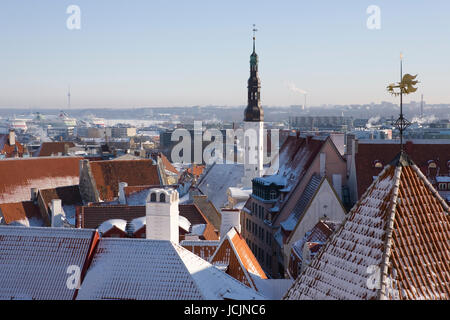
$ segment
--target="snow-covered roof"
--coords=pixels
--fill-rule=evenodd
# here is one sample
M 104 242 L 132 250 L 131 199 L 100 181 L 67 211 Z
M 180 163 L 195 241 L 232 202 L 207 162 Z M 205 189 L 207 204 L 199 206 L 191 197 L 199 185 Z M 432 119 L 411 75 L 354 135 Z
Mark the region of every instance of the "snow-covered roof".
M 281 225 L 285 231 L 293 231 L 300 218 L 304 213 L 309 204 L 312 200 L 317 191 L 321 185 L 321 182 L 326 178 L 321 178 L 318 174 L 313 174 L 310 180 L 304 190 L 300 198 L 294 207 L 289 217 L 285 221 L 281 222 Z
M 130 224 L 131 224 L 134 231 L 135 232 L 139 230 L 146 225 L 146 216 L 142 216 L 144 217 L 139 217 L 131 220 Z
M 111 219 L 104 222 L 98 227 L 98 231 L 101 233 L 105 233 L 115 227 L 123 231 L 126 231 L 126 227 L 127 221 L 122 219 Z
M 450 181 L 450 176 L 436 176 L 436 181 L 439 183 L 449 183 Z
M 37 228 L 31 228 L 0 226 L 0 300 L 14 299 L 61 300 L 72 299 L 75 291 L 67 286 L 69 278 L 73 272 L 67 269 L 71 266 L 79 267 L 82 271 L 89 254 L 95 232 L 89 229 Z
M 250 195 L 252 193 L 252 189 L 250 188 L 245 188 L 231 187 L 228 189 L 231 197 L 241 199 L 247 199 Z
M 38 158 L 3 159 L 0 163 L 0 195 L 0 203 L 10 203 L 30 200 L 30 188 L 44 189 L 75 185 L 79 185 L 79 162 L 82 158 L 74 157 L 41 157 Z
M 336 231 L 311 263 L 298 278 L 287 294 L 286 299 L 449 299 L 450 277 L 449 257 L 450 247 L 450 227 L 449 208 L 420 170 L 405 154 L 400 154 L 391 164 L 387 166 L 349 213 L 342 226 Z M 380 277 L 375 277 L 376 270 L 380 270 Z M 374 277 L 376 286 L 370 281 Z
M 217 164 L 215 163 L 207 170 L 198 185 L 198 189 L 205 195 L 207 195 L 208 199 L 213 203 L 215 207 L 219 210 L 227 204 L 227 191 L 230 187 L 234 187 L 241 183 L 241 179 L 244 175 L 244 166 L 241 164 Z
M 186 217 L 179 215 L 179 227 L 188 232 L 190 231 L 191 224 L 189 220 Z
M 203 235 L 206 227 L 206 224 L 195 224 L 197 225 L 192 225 L 190 232 L 190 234 L 195 235 L 199 235 L 199 236 Z
M 266 298 L 245 286 L 199 257 L 181 246 L 168 241 L 136 239 L 102 238 L 99 242 L 97 252 L 87 272 L 76 299 L 126 299 L 149 300 L 197 300 L 202 299 L 215 300 L 233 297 L 252 300 Z

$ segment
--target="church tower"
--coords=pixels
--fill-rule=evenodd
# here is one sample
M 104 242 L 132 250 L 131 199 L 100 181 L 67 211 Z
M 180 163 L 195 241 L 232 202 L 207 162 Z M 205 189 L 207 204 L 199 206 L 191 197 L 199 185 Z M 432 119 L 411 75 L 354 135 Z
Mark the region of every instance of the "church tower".
M 252 179 L 263 176 L 263 165 L 264 119 L 264 113 L 261 106 L 260 93 L 261 85 L 258 73 L 258 56 L 255 50 L 255 43 L 256 39 L 255 34 L 256 30 L 254 27 L 253 32 L 253 51 L 250 57 L 250 77 L 248 81 L 248 104 L 244 113 L 245 149 L 244 170 L 243 185 L 248 188 L 252 186 Z

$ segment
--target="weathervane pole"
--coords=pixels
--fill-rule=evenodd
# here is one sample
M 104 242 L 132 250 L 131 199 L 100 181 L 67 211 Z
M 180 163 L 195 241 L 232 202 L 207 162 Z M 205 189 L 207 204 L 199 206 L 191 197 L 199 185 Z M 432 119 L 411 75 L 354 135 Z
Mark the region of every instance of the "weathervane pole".
M 395 83 L 389 84 L 387 88 L 388 92 L 394 96 L 400 95 L 400 115 L 398 119 L 395 123 L 395 125 L 399 131 L 400 135 L 400 150 L 402 154 L 404 152 L 403 137 L 404 132 L 411 124 L 408 120 L 404 118 L 403 111 L 403 94 L 407 95 L 416 92 L 418 88 L 413 87 L 420 82 L 416 80 L 417 75 L 413 76 L 409 74 L 403 75 L 403 53 L 400 56 L 400 83 Z M 397 93 L 396 89 L 400 90 Z
M 401 122 L 400 129 L 400 138 L 401 152 L 402 154 L 404 150 L 403 143 L 403 118 L 404 120 L 403 115 L 403 90 L 401 86 L 400 87 L 400 124 Z M 402 83 L 403 77 L 402 67 L 403 59 L 403 53 L 400 53 L 400 83 Z

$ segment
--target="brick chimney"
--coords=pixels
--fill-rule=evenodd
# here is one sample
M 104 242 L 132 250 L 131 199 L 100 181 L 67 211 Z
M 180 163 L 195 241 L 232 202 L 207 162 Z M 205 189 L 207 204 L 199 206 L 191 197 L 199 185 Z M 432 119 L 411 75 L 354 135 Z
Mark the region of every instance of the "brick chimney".
M 171 241 L 175 243 L 179 243 L 179 196 L 177 191 L 172 189 L 155 188 L 151 190 L 146 202 L 146 238 L 153 240 L 162 240 Z

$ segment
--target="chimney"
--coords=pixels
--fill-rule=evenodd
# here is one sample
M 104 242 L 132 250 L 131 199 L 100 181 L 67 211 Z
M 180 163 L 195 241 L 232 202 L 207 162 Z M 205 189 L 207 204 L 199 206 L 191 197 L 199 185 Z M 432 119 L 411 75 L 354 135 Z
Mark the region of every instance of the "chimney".
M 119 199 L 119 203 L 122 204 L 126 204 L 126 201 L 125 192 L 124 188 L 128 186 L 129 185 L 125 182 L 120 182 L 119 185 L 119 193 L 118 195 Z
M 32 202 L 36 202 L 37 201 L 38 189 L 39 188 L 31 188 L 31 200 Z
M 238 231 L 240 234 L 241 232 L 240 215 L 240 210 L 238 209 L 234 209 L 222 208 L 221 211 L 221 219 L 220 236 L 221 238 L 225 236 L 227 232 L 233 228 L 234 226 Z
M 61 199 L 53 199 L 51 202 L 51 227 L 63 227 L 63 221 L 64 213 L 62 209 L 62 204 Z
M 9 133 L 9 145 L 12 146 L 16 144 L 15 135 L 15 134 L 14 130 L 10 130 Z
M 64 145 L 64 155 L 68 155 L 69 153 L 69 145 L 70 144 L 66 143 Z
M 179 243 L 179 196 L 177 191 L 172 189 L 155 188 L 151 190 L 146 202 L 146 238 L 153 240 L 162 240 L 171 241 L 175 243 Z

